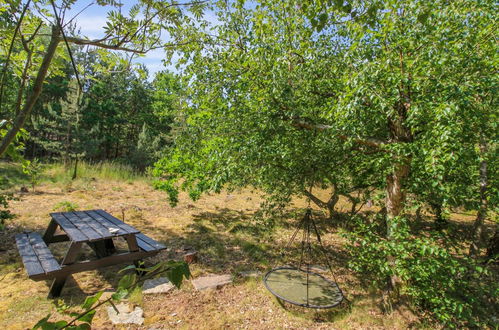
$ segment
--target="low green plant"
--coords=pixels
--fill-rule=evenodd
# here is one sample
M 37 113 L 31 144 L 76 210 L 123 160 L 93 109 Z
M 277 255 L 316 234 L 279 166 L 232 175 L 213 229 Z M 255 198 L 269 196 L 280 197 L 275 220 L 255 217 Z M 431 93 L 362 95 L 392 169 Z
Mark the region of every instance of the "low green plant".
M 75 203 L 68 201 L 61 201 L 54 206 L 53 210 L 55 211 L 72 212 L 78 209 L 79 209 L 79 205 Z
M 420 235 L 412 233 L 406 219 L 402 218 L 397 220 L 397 226 L 392 239 L 388 240 L 380 234 L 383 229 L 379 222 L 367 223 L 363 221 L 358 221 L 355 232 L 344 234 L 349 238 L 350 242 L 348 249 L 351 255 L 350 268 L 359 273 L 375 287 L 381 289 L 385 287 L 387 278 L 395 276 L 402 280 L 403 284 L 400 290 L 400 295 L 409 297 L 415 308 L 447 327 L 485 327 L 494 323 L 489 316 L 494 314 L 487 309 L 494 308 L 491 303 L 493 295 L 499 288 L 493 280 L 486 281 L 490 274 L 486 268 L 464 255 L 460 255 L 455 251 L 450 251 L 445 245 L 445 240 L 440 236 L 439 240 L 427 233 Z M 390 256 L 393 262 L 388 262 Z
M 137 180 L 144 180 L 146 176 L 138 172 L 128 165 L 122 164 L 118 162 L 106 161 L 94 163 L 79 161 L 76 178 L 80 179 L 91 180 L 106 180 L 130 182 Z M 64 182 L 71 178 L 73 174 L 73 168 L 65 166 L 63 163 L 53 163 L 46 166 L 46 170 L 44 172 L 44 176 L 49 180 L 53 182 Z
M 154 266 L 147 268 L 141 266 L 137 267 L 133 265 L 124 268 L 119 272 L 132 271 L 121 278 L 115 293 L 108 298 L 101 300 L 102 295 L 105 291 L 101 291 L 94 295 L 88 296 L 82 304 L 76 308 L 79 312 L 74 311 L 71 307 L 59 302 L 57 306 L 57 311 L 61 314 L 67 315 L 73 318 L 69 321 L 63 320 L 53 321 L 49 321 L 52 315 L 50 314 L 38 321 L 32 329 L 55 330 L 63 329 L 74 330 L 84 330 L 91 329 L 91 325 L 97 308 L 105 304 L 109 304 L 118 312 L 115 303 L 120 301 L 132 295 L 136 295 L 145 280 L 159 277 L 160 276 L 166 276 L 170 282 L 179 288 L 184 278 L 187 279 L 191 276 L 188 264 L 184 262 L 168 261 L 159 263 Z M 137 275 L 139 272 L 141 276 Z
M 8 210 L 8 202 L 14 198 L 12 195 L 8 194 L 4 194 L 0 193 L 0 230 L 3 230 L 5 225 L 5 221 L 9 219 L 11 219 L 15 216 Z
M 29 176 L 30 183 L 33 191 L 35 191 L 35 186 L 39 183 L 40 179 L 40 176 L 42 172 L 42 165 L 39 161 L 39 160 L 35 158 L 36 159 L 30 160 L 23 160 L 22 166 L 23 168 L 23 172 Z

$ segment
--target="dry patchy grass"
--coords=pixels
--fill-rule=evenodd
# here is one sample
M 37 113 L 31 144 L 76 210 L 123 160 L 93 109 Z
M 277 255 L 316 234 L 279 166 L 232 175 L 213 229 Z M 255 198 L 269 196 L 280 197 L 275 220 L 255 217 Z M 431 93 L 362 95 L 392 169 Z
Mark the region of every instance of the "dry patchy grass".
M 332 255 L 338 281 L 353 304 L 329 311 L 319 312 L 281 306 L 265 289 L 260 279 L 244 279 L 238 276 L 239 271 L 252 270 L 264 271 L 275 265 L 288 261 L 280 258 L 280 248 L 289 240 L 301 210 L 305 205 L 303 201 L 295 201 L 290 218 L 283 221 L 273 230 L 261 226 L 255 219 L 261 200 L 258 195 L 249 190 L 205 196 L 196 202 L 190 201 L 187 196 L 181 194 L 179 205 L 173 209 L 169 206 L 163 193 L 153 190 L 147 182 L 139 180 L 125 182 L 108 180 L 94 179 L 73 184 L 71 188 L 53 183 L 44 183 L 34 192 L 19 194 L 19 200 L 11 202 L 11 209 L 17 216 L 8 222 L 6 230 L 0 233 L 0 326 L 9 329 L 25 329 L 49 313 L 56 313 L 54 305 L 46 297 L 50 282 L 33 282 L 27 278 L 15 247 L 14 234 L 25 230 L 43 232 L 49 221 L 49 213 L 66 201 L 82 209 L 101 208 L 129 223 L 167 246 L 168 250 L 148 261 L 179 259 L 186 248 L 195 248 L 201 258 L 191 268 L 194 277 L 209 274 L 230 273 L 234 275 L 235 283 L 216 291 L 196 292 L 188 281 L 180 289 L 165 295 L 134 297 L 133 302 L 141 305 L 145 313 L 145 328 L 174 328 L 189 329 L 239 328 L 258 329 L 290 328 L 327 329 L 335 328 L 356 329 L 400 329 L 420 325 L 416 317 L 408 310 L 401 310 L 385 316 L 380 310 L 378 297 L 362 286 L 360 281 L 347 267 L 342 238 L 332 229 L 324 233 L 324 240 Z M 112 291 L 118 280 L 117 271 L 124 266 L 115 266 L 99 270 L 75 274 L 68 282 L 61 298 L 67 304 L 79 304 L 88 295 L 101 290 Z M 112 328 L 103 309 L 98 310 L 94 326 L 98 329 Z M 59 242 L 51 247 L 56 255 L 63 256 L 68 245 Z M 298 250 L 298 245 L 286 253 L 286 257 L 292 257 Z M 346 210 L 348 205 L 342 201 Z M 85 254 L 92 254 L 90 249 Z

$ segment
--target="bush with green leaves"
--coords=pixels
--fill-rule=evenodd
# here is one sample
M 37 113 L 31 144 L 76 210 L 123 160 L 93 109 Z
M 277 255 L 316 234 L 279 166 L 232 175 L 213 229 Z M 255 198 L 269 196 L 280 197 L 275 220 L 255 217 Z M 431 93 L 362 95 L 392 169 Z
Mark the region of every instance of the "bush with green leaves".
M 147 268 L 141 266 L 137 267 L 133 265 L 128 266 L 121 270 L 120 273 L 126 271 L 134 271 L 125 275 L 120 280 L 116 292 L 106 299 L 101 300 L 104 291 L 101 291 L 94 295 L 88 296 L 80 307 L 78 312 L 63 303 L 58 303 L 57 310 L 60 314 L 64 314 L 73 318 L 69 321 L 63 320 L 53 321 L 49 321 L 52 315 L 49 314 L 38 322 L 32 329 L 53 330 L 65 329 L 72 330 L 82 330 L 91 329 L 91 324 L 96 313 L 96 309 L 105 304 L 109 304 L 118 312 L 115 302 L 119 302 L 128 297 L 135 291 L 140 288 L 145 280 L 159 277 L 160 276 L 166 276 L 170 282 L 179 288 L 184 278 L 187 279 L 191 276 L 188 264 L 184 262 L 166 261 Z M 141 273 L 140 277 L 137 273 Z
M 35 158 L 36 159 L 30 160 L 23 160 L 23 165 L 22 163 L 23 171 L 23 172 L 29 176 L 30 183 L 33 191 L 35 191 L 35 186 L 39 183 L 40 177 L 42 170 L 42 165 L 39 160 Z
M 13 218 L 14 216 L 8 209 L 8 202 L 13 199 L 13 195 L 4 194 L 0 194 L 0 230 L 3 230 L 5 224 L 5 220 L 7 220 Z
M 77 210 L 79 207 L 79 205 L 75 203 L 68 201 L 61 201 L 54 206 L 53 210 L 56 211 L 71 212 Z
M 499 287 L 492 279 L 487 267 L 459 253 L 458 249 L 452 250 L 440 242 L 450 243 L 448 239 L 439 239 L 430 233 L 420 234 L 414 234 L 409 227 L 407 219 L 399 217 L 396 222 L 397 229 L 395 236 L 392 240 L 387 240 L 381 233 L 386 230 L 380 215 L 372 224 L 358 218 L 355 231 L 344 234 L 351 240 L 348 248 L 351 255 L 350 268 L 360 274 L 376 288 L 383 289 L 386 284 L 387 278 L 395 276 L 401 280 L 400 294 L 409 298 L 416 309 L 447 327 L 483 327 L 492 325 L 493 321 L 490 317 L 498 302 L 494 301 L 494 294 Z M 445 235 L 439 232 L 434 235 Z

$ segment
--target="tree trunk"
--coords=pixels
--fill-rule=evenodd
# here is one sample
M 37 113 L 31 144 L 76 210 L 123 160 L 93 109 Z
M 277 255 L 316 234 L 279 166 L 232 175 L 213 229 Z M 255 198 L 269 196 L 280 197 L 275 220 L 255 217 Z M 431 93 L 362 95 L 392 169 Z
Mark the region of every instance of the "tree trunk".
M 78 160 L 78 156 L 76 156 L 74 169 L 72 177 L 72 180 L 75 180 L 77 178 L 77 174 Z
M 337 214 L 335 210 L 336 205 L 339 200 L 339 196 L 336 185 L 333 185 L 333 187 L 330 199 L 326 202 L 323 201 L 308 191 L 304 190 L 304 194 L 319 207 L 327 210 L 329 215 L 329 219 L 333 219 Z
M 60 41 L 60 29 L 56 26 L 52 26 L 52 33 L 50 41 L 35 80 L 33 85 L 33 89 L 31 93 L 28 97 L 24 105 L 17 115 L 9 131 L 0 142 L 0 157 L 4 154 L 8 147 L 22 127 L 23 127 L 42 91 L 44 82 L 49 68 L 56 51 L 58 45 Z
M 486 259 L 489 260 L 495 258 L 499 255 L 499 225 L 497 226 L 496 227 L 495 232 L 493 236 L 490 240 L 487 249 L 486 255 Z
M 483 244 L 484 222 L 487 216 L 488 209 L 487 188 L 488 183 L 487 170 L 487 161 L 483 158 L 480 164 L 480 207 L 475 221 L 473 227 L 473 236 L 469 251 L 469 256 L 474 258 L 478 256 L 480 253 L 481 248 Z M 487 152 L 487 145 L 483 141 L 480 145 L 480 151 L 483 157 L 485 157 Z
M 429 203 L 434 213 L 435 217 L 435 227 L 439 230 L 440 230 L 445 227 L 446 223 L 447 225 L 447 220 L 444 218 L 443 213 L 442 203 L 438 202 L 431 202 Z
M 405 180 L 408 176 L 410 168 L 407 161 L 405 162 L 398 162 L 395 166 L 393 173 L 387 176 L 386 199 L 385 203 L 386 207 L 386 236 L 387 240 L 392 240 L 397 229 L 398 222 L 396 218 L 400 216 L 404 207 L 406 197 L 403 185 Z M 389 278 L 387 278 L 387 283 L 383 298 L 386 310 L 391 310 L 392 293 L 398 296 L 401 280 L 395 275 L 393 275 Z M 388 256 L 388 263 L 392 269 L 395 267 L 395 256 Z

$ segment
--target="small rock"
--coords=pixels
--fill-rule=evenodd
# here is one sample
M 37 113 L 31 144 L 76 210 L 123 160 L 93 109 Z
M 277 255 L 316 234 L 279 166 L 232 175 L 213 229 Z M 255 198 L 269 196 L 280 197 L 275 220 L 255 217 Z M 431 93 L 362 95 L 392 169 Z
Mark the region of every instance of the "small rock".
M 143 289 L 142 293 L 145 294 L 153 294 L 166 293 L 170 291 L 174 288 L 174 286 L 167 278 L 161 277 L 160 278 L 154 279 L 146 280 L 143 285 Z
M 210 289 L 216 289 L 228 284 L 232 283 L 232 276 L 228 274 L 226 275 L 219 275 L 202 277 L 192 280 L 192 283 L 196 290 L 201 291 L 201 290 Z
M 238 273 L 243 277 L 257 277 L 261 276 L 262 273 L 259 271 L 242 271 Z
M 115 306 L 119 312 L 118 314 L 115 309 L 111 306 L 107 308 L 109 318 L 113 324 L 133 324 L 142 325 L 144 321 L 143 315 L 143 311 L 140 307 L 136 307 L 131 313 L 129 306 L 122 303 Z
M 186 253 L 183 258 L 186 263 L 191 264 L 197 262 L 198 258 L 197 257 L 197 252 L 195 251 L 187 253 Z

